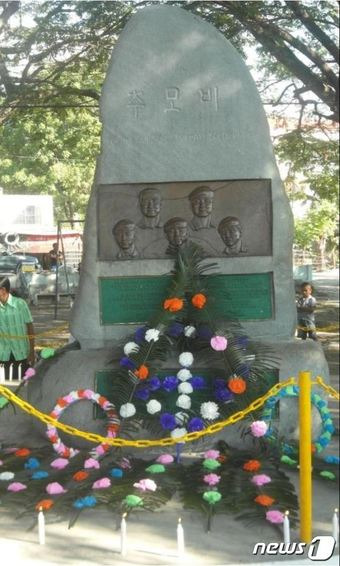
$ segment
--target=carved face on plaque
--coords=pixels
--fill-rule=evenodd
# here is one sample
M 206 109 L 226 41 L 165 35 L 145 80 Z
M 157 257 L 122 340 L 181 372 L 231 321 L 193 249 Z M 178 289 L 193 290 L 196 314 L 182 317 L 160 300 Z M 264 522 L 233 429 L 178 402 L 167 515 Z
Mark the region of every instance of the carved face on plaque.
M 228 216 L 221 220 L 218 227 L 218 231 L 226 247 L 223 254 L 229 255 L 241 253 L 246 251 L 246 250 L 242 243 L 242 230 L 240 222 L 238 218 L 232 216 Z
M 119 251 L 117 255 L 118 259 L 130 258 L 134 258 L 139 256 L 138 252 L 135 246 L 135 237 L 136 227 L 134 222 L 128 219 L 122 219 L 115 224 L 112 230 L 112 232 L 116 241 Z
M 160 220 L 160 215 L 162 203 L 161 193 L 158 189 L 150 188 L 144 188 L 139 194 L 139 203 L 141 211 L 143 216 L 138 226 L 142 228 L 147 228 L 151 229 L 157 227 L 161 227 Z
M 207 186 L 201 186 L 196 188 L 190 193 L 189 198 L 193 215 L 194 215 L 190 223 L 190 227 L 195 230 L 198 230 L 211 227 L 211 216 L 213 208 L 213 204 L 214 194 L 212 190 Z
M 187 242 L 188 238 L 188 226 L 187 221 L 179 217 L 175 217 L 168 220 L 164 226 L 164 231 L 167 239 L 169 243 L 169 246 L 166 253 L 170 253 L 177 250 Z

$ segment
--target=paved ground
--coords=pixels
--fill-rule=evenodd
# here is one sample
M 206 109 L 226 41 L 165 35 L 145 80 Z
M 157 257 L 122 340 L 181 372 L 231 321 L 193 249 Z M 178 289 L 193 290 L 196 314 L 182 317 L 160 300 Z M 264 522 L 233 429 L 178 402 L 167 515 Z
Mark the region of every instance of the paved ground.
M 47 525 L 46 546 L 39 546 L 37 542 L 37 530 L 27 530 L 31 523 L 24 519 L 16 521 L 12 514 L 2 513 L 0 520 L 0 548 L 1 564 L 16 566 L 53 566 L 61 564 L 67 566 L 132 565 L 170 565 L 174 564 L 205 565 L 222 565 L 253 564 L 259 561 L 269 565 L 268 557 L 256 557 L 252 555 L 254 544 L 260 541 L 274 542 L 281 541 L 272 529 L 260 526 L 237 523 L 231 518 L 223 516 L 216 517 L 212 533 L 205 534 L 201 519 L 194 512 L 181 510 L 175 499 L 159 512 L 152 514 L 134 514 L 128 521 L 128 553 L 125 558 L 119 554 L 120 542 L 119 533 L 115 529 L 113 518 L 107 510 L 90 510 L 83 514 L 73 529 L 67 530 L 67 522 L 57 522 Z M 319 339 L 322 343 L 330 368 L 332 384 L 338 389 L 338 361 L 339 339 L 338 331 L 339 293 L 337 272 L 328 272 L 314 276 L 315 294 L 318 300 L 317 322 Z M 38 306 L 32 308 L 37 334 L 45 333 L 37 337 L 38 347 L 55 346 L 68 342 L 68 333 L 65 324 L 69 317 L 68 299 L 63 298 L 55 321 L 54 307 L 49 300 L 40 299 Z M 314 519 L 313 523 L 314 535 L 331 535 L 331 520 L 334 507 L 338 505 L 338 494 L 333 483 L 325 484 L 316 483 L 314 490 Z M 176 552 L 176 525 L 179 514 L 181 515 L 185 531 L 186 545 L 186 556 L 178 559 Z M 290 566 L 300 566 L 321 562 L 301 559 L 289 561 Z M 338 405 L 334 402 L 331 406 L 337 424 L 339 417 Z M 336 436 L 329 452 L 333 453 L 338 449 Z M 337 556 L 323 564 L 334 565 L 338 563 Z M 291 475 L 296 486 L 299 480 L 296 474 Z M 298 540 L 298 532 L 292 532 L 292 540 Z

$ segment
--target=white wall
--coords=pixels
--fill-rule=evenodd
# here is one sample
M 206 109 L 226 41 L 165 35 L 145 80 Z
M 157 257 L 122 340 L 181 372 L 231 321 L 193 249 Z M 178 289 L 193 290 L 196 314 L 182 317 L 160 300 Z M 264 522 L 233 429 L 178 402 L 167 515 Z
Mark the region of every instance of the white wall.
M 40 230 L 47 227 L 51 228 L 54 224 L 53 211 L 53 200 L 52 196 L 46 195 L 6 195 L 0 193 L 0 233 L 11 232 L 22 232 L 20 233 L 30 232 L 34 229 Z

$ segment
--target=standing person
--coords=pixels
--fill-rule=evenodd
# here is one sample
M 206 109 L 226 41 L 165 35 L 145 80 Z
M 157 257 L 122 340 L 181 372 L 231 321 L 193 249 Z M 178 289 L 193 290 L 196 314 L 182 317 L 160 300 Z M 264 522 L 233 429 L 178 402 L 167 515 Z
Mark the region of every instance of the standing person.
M 12 377 L 15 381 L 19 378 L 18 371 L 20 363 L 22 367 L 22 376 L 30 365 L 33 366 L 35 361 L 34 344 L 34 333 L 33 320 L 29 309 L 26 302 L 21 298 L 13 296 L 10 292 L 10 283 L 9 278 L 0 278 L 0 364 L 4 366 L 5 370 L 5 380 L 9 379 L 10 366 L 12 363 L 13 371 Z
M 307 282 L 303 282 L 300 287 L 301 296 L 300 296 L 297 301 L 298 333 L 298 337 L 302 339 L 302 340 L 306 340 L 307 336 L 316 342 L 317 340 L 315 322 L 315 316 L 314 312 L 316 307 L 316 299 L 312 295 L 313 289 L 311 284 Z
M 63 257 L 62 252 L 58 250 L 58 243 L 53 243 L 52 248 L 49 252 L 48 255 L 49 261 L 49 265 L 51 270 L 56 270 L 57 266 L 61 264 Z

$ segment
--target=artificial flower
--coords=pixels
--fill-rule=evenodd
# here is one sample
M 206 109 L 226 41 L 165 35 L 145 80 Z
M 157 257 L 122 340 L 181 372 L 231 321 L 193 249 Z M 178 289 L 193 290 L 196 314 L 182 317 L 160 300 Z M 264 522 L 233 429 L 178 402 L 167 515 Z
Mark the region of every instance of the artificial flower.
M 29 449 L 25 448 L 20 448 L 22 449 L 17 449 L 14 453 L 15 456 L 20 457 L 26 457 L 32 452 Z
M 270 522 L 274 524 L 284 523 L 284 514 L 281 512 L 277 510 L 271 510 L 266 512 L 266 519 Z
M 284 454 L 283 454 L 280 459 L 281 462 L 286 464 L 292 467 L 296 466 L 297 465 L 297 461 Z
M 136 365 L 134 361 L 127 357 L 122 357 L 120 360 L 120 365 L 125 368 L 129 370 L 134 370 L 136 367 Z
M 193 354 L 190 352 L 182 352 L 178 358 L 179 362 L 180 365 L 186 368 L 186 367 L 190 367 L 193 363 L 194 359 Z
M 14 473 L 9 471 L 5 471 L 5 472 L 0 473 L 0 480 L 4 481 L 8 481 L 14 478 L 15 474 Z
M 123 477 L 123 470 L 122 470 L 119 468 L 112 468 L 110 471 L 110 475 L 114 478 L 119 479 Z
M 329 455 L 324 458 L 324 460 L 325 462 L 331 464 L 335 464 L 339 465 L 340 461 L 340 458 L 337 456 Z
M 55 350 L 52 348 L 43 348 L 40 353 L 41 358 L 43 359 L 47 359 L 54 356 L 55 354 Z
M 194 326 L 190 325 L 186 326 L 185 325 L 184 331 L 184 335 L 189 338 L 194 338 L 196 334 L 196 329 Z
M 152 415 L 155 414 L 160 411 L 162 406 L 160 402 L 154 399 L 151 399 L 146 405 L 147 412 Z
M 154 376 L 148 380 L 148 386 L 151 391 L 155 391 L 159 389 L 161 387 L 161 383 L 160 379 L 156 376 Z
M 54 501 L 51 499 L 42 499 L 44 500 L 40 500 L 35 506 L 36 511 L 41 511 L 39 510 L 47 511 L 54 505 Z
M 123 501 L 128 507 L 132 507 L 141 506 L 143 505 L 143 500 L 139 496 L 131 494 L 132 495 L 127 495 Z
M 209 458 L 208 458 L 204 460 L 202 465 L 203 465 L 204 468 L 210 470 L 215 470 L 221 466 L 221 465 L 217 460 Z
M 75 501 L 74 500 L 73 507 L 74 507 L 78 509 L 82 509 L 88 507 L 93 507 L 97 504 L 97 499 L 93 496 L 89 495 L 82 498 L 80 498 Z
M 253 500 L 257 503 L 263 506 L 269 507 L 270 506 L 275 502 L 275 499 L 269 496 L 264 494 L 260 494 Z
M 69 460 L 64 458 L 58 458 L 54 460 L 50 464 L 52 468 L 59 469 L 57 470 L 63 469 L 69 464 Z
M 145 334 L 145 340 L 148 342 L 154 341 L 154 342 L 158 341 L 160 333 L 161 332 L 157 329 L 153 328 L 149 329 L 148 329 Z
M 95 481 L 92 486 L 92 489 L 103 489 L 107 488 L 111 486 L 111 482 L 109 478 L 105 477 L 104 477 Z
M 36 480 L 43 479 L 49 476 L 49 474 L 47 471 L 41 470 L 37 470 L 36 471 L 35 470 L 30 478 Z
M 218 405 L 214 402 L 209 401 L 201 404 L 200 411 L 201 414 L 203 418 L 208 420 L 212 420 L 216 419 L 219 415 Z
M 20 482 L 13 482 L 7 486 L 7 490 L 9 491 L 16 492 L 22 491 L 28 488 L 27 487 L 25 484 L 24 484 Z
M 215 390 L 215 398 L 219 401 L 225 403 L 233 400 L 234 399 L 234 395 L 233 394 L 229 389 L 225 387 L 226 388 L 219 388 Z
M 188 422 L 187 427 L 189 432 L 194 432 L 199 431 L 204 429 L 204 424 L 202 420 L 198 417 L 194 417 Z
M 199 326 L 197 330 L 198 334 L 199 337 L 204 340 L 210 340 L 213 335 L 213 331 L 211 329 L 209 325 L 203 324 Z
M 177 322 L 173 322 L 169 327 L 167 331 L 167 332 L 170 336 L 175 338 L 179 337 L 182 333 L 184 328 L 183 324 Z
M 320 476 L 325 477 L 325 478 L 333 480 L 336 479 L 336 475 L 332 472 L 325 470 L 324 470 L 320 472 Z
M 207 299 L 205 295 L 201 293 L 196 293 L 191 299 L 191 301 L 192 305 L 196 308 L 201 309 L 205 306 Z
M 133 484 L 133 486 L 143 491 L 156 491 L 157 487 L 157 485 L 153 480 L 149 479 L 141 479 L 140 481 Z
M 139 368 L 135 370 L 134 374 L 141 380 L 143 380 L 147 378 L 149 374 L 149 371 L 147 367 L 143 363 Z
M 99 469 L 100 467 L 100 465 L 98 461 L 91 457 L 87 459 L 86 459 L 84 463 L 84 468 L 87 469 Z
M 139 351 L 139 346 L 136 342 L 130 341 L 124 345 L 124 355 L 128 357 L 131 353 L 135 353 Z
M 174 458 L 172 455 L 168 454 L 161 454 L 156 460 L 157 463 L 164 464 L 169 464 L 174 462 Z
M 89 474 L 89 473 L 82 470 L 80 470 L 73 474 L 72 479 L 78 482 L 82 481 L 88 478 Z
M 211 347 L 216 351 L 224 351 L 227 347 L 227 340 L 224 336 L 216 335 L 211 338 L 210 343 Z
M 34 470 L 40 467 L 40 461 L 36 458 L 31 457 L 25 462 L 24 467 L 25 469 L 30 470 Z
M 181 298 L 173 297 L 175 298 L 170 298 L 165 300 L 163 304 L 163 306 L 165 310 L 169 310 L 171 312 L 176 312 L 182 309 L 184 304 L 184 302 Z
M 150 473 L 161 473 L 165 472 L 165 468 L 164 465 L 157 463 L 155 463 L 146 468 L 146 471 Z
M 212 449 L 209 449 L 211 450 L 207 450 L 204 454 L 204 457 L 207 459 L 216 459 L 220 457 L 220 451 Z
M 143 388 L 138 388 L 135 393 L 134 396 L 141 400 L 145 401 L 149 399 L 150 395 L 150 390 L 146 387 L 141 387 Z
M 3 461 L 1 459 L 0 461 L 0 466 L 4 465 L 3 464 Z
M 193 377 L 189 369 L 184 368 L 180 370 L 179 370 L 177 374 L 177 378 L 181 381 L 186 381 Z
M 236 340 L 238 345 L 242 347 L 242 348 L 246 348 L 247 347 L 249 342 L 249 338 L 246 336 L 238 336 Z
M 181 427 L 181 428 L 178 427 L 171 431 L 171 437 L 174 438 L 180 438 L 186 435 L 187 434 L 187 430 L 185 428 Z
M 198 389 L 197 390 L 205 388 L 206 383 L 204 378 L 200 376 L 194 376 L 190 378 L 190 382 L 194 390 Z
M 168 392 L 170 392 L 174 390 L 177 386 L 178 384 L 178 380 L 176 376 L 166 376 L 163 381 L 162 384 L 163 389 Z
M 178 392 L 184 394 L 190 394 L 193 392 L 193 388 L 191 384 L 187 382 L 183 382 L 179 384 L 178 388 Z
M 134 405 L 131 403 L 126 403 L 122 405 L 121 404 L 120 410 L 121 411 L 119 411 L 122 418 L 128 418 L 132 416 L 136 413 L 136 409 Z
M 209 503 L 211 505 L 213 505 L 220 501 L 222 497 L 221 493 L 220 493 L 217 491 L 207 491 L 203 493 L 203 499 Z
M 175 418 L 172 414 L 168 413 L 163 413 L 160 417 L 160 421 L 162 428 L 166 429 L 167 430 L 173 430 L 176 426 L 176 422 Z
M 123 457 L 120 461 L 120 465 L 122 469 L 128 470 L 132 468 L 131 462 L 130 462 L 129 458 Z
M 210 473 L 205 475 L 204 474 L 203 481 L 206 483 L 210 486 L 214 486 L 218 484 L 220 482 L 221 476 L 218 475 L 213 473 Z
M 138 345 L 139 344 L 144 341 L 145 333 L 147 329 L 146 327 L 139 327 L 135 332 L 135 336 L 134 334 L 135 340 L 136 341 Z
M 251 459 L 244 463 L 243 468 L 245 471 L 254 472 L 258 471 L 261 467 L 261 463 L 257 460 L 255 460 Z
M 256 474 L 258 475 L 254 475 L 251 479 L 251 482 L 255 484 L 258 487 L 260 487 L 266 484 L 271 482 L 271 478 L 268 475 L 264 474 Z
M 265 435 L 268 429 L 268 426 L 265 421 L 254 421 L 250 426 L 251 432 L 254 437 L 261 437 Z
M 185 409 L 190 409 L 191 405 L 191 400 L 189 396 L 187 395 L 182 394 L 177 398 L 176 405 L 179 407 Z
M 57 482 L 52 482 L 47 485 L 46 488 L 47 493 L 51 495 L 57 495 L 61 494 L 66 493 L 67 490 L 64 489 L 62 485 L 61 485 Z
M 29 380 L 36 374 L 36 370 L 34 368 L 30 367 L 29 367 L 24 374 L 23 379 L 24 382 L 28 382 L 28 380 Z
M 246 389 L 246 382 L 242 377 L 238 377 L 237 376 L 230 378 L 228 381 L 228 387 L 233 393 L 238 394 L 242 394 Z

